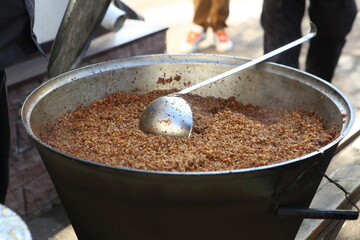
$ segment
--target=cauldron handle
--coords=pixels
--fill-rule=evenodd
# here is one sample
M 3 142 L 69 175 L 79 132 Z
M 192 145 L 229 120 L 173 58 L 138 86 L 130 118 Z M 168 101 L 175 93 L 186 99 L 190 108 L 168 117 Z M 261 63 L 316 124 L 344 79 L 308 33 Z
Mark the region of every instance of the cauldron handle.
M 358 219 L 359 215 L 359 211 L 343 210 L 333 210 L 311 209 L 303 209 L 291 208 L 283 207 L 277 209 L 277 215 L 280 216 L 285 216 L 298 217 L 312 219 L 327 219 L 348 220 L 354 220 Z
M 351 205 L 355 207 L 357 211 L 347 210 L 333 210 L 311 209 L 302 209 L 286 207 L 279 207 L 277 204 L 277 216 L 284 216 L 299 217 L 313 219 L 327 219 L 350 220 L 354 220 L 358 219 L 360 210 L 357 206 L 349 197 L 350 193 L 346 191 L 346 189 L 338 183 L 333 180 L 324 173 L 322 172 L 320 173 L 331 183 L 335 185 L 342 191 L 345 193 L 345 197 Z M 288 187 L 290 187 L 304 174 L 300 174 L 302 175 L 292 184 Z M 311 166 L 304 171 L 305 173 Z

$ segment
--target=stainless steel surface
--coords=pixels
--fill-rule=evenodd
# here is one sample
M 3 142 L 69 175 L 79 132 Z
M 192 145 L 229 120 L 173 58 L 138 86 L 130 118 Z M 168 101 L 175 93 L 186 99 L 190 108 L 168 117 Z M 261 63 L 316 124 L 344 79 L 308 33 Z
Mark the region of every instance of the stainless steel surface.
M 156 99 L 149 104 L 145 109 L 142 114 L 139 123 L 139 127 L 143 132 L 148 133 L 159 134 L 165 136 L 189 137 L 192 129 L 193 121 L 192 111 L 190 105 L 182 98 L 175 96 L 165 96 Z
M 72 69 L 79 63 L 86 52 L 98 26 L 100 25 L 102 20 L 111 1 L 112 0 L 70 0 L 53 44 L 48 65 L 48 77 L 49 79 Z
M 239 72 L 266 60 L 274 56 L 294 47 L 316 36 L 317 32 L 316 26 L 310 21 L 310 33 L 296 40 L 270 52 L 262 56 L 223 73 L 215 76 L 191 86 L 169 96 L 160 97 L 148 105 L 141 116 L 139 126 L 140 130 L 146 133 L 157 134 L 167 136 L 185 136 L 189 137 L 191 133 L 193 118 L 191 108 L 187 102 L 182 98 L 179 95 L 188 93 L 195 90 L 220 80 L 226 77 Z
M 194 55 L 155 55 L 130 58 L 101 63 L 78 69 L 59 76 L 46 82 L 29 95 L 21 110 L 21 116 L 25 129 L 34 141 L 79 239 L 170 239 L 204 239 L 236 239 L 240 233 L 243 238 L 265 239 L 271 236 L 275 239 L 293 239 L 303 219 L 299 217 L 280 217 L 276 215 L 276 208 L 289 207 L 300 209 L 307 209 L 322 178 L 319 172 L 324 172 L 329 164 L 339 142 L 349 131 L 354 121 L 354 112 L 350 102 L 340 91 L 330 84 L 316 77 L 297 70 L 276 64 L 262 63 L 230 76 L 205 88 L 196 89 L 196 93 L 203 96 L 212 96 L 225 98 L 234 97 L 245 104 L 249 103 L 262 106 L 292 110 L 294 107 L 318 113 L 325 120 L 328 127 L 338 125 L 341 129 L 340 137 L 318 151 L 281 163 L 268 166 L 230 171 L 206 172 L 162 172 L 146 171 L 109 166 L 70 156 L 51 147 L 42 142 L 39 137 L 46 124 L 67 111 L 92 102 L 106 95 L 120 90 L 139 94 L 158 89 L 182 89 L 187 81 L 195 81 L 219 74 L 250 60 L 241 58 L 213 55 Z M 165 84 L 158 83 L 158 78 L 181 76 L 180 80 Z

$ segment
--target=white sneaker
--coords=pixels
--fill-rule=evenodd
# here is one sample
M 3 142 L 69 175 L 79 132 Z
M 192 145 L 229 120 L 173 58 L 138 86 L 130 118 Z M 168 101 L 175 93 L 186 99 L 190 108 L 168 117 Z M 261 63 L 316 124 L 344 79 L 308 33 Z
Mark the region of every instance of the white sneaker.
M 198 51 L 199 45 L 206 37 L 206 34 L 203 27 L 194 24 L 191 28 L 189 33 L 188 33 L 186 41 L 182 43 L 180 50 L 180 52 L 185 53 L 190 53 Z
M 225 52 L 230 51 L 233 47 L 233 43 L 228 37 L 225 31 L 223 30 L 219 30 L 214 33 L 215 41 L 215 47 L 218 52 Z

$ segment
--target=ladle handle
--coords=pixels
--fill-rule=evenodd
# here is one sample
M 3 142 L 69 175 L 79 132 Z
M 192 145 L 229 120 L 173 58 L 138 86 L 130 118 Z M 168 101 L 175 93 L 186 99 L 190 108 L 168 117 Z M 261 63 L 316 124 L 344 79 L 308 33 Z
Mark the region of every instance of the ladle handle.
M 285 45 L 266 54 L 258 58 L 243 64 L 239 66 L 221 74 L 213 77 L 207 80 L 201 82 L 190 87 L 184 89 L 178 92 L 177 94 L 185 94 L 197 89 L 214 82 L 222 79 L 230 75 L 238 72 L 270 58 L 276 55 L 296 46 L 314 37 L 317 33 L 317 29 L 315 25 L 311 22 L 310 23 L 310 33 L 292 42 Z

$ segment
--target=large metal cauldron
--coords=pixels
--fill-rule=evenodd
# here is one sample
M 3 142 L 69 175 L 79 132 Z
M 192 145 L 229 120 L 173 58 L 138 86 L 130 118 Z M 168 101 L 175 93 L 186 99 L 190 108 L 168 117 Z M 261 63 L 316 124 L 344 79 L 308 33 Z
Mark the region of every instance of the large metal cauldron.
M 297 70 L 269 63 L 263 63 L 227 78 L 223 81 L 195 92 L 201 95 L 208 95 L 224 97 L 236 96 L 240 101 L 268 107 L 293 109 L 293 107 L 300 107 L 308 111 L 315 111 L 327 121 L 328 126 L 337 125 L 343 126 L 340 137 L 319 151 L 287 162 L 269 166 L 232 171 L 189 173 L 175 173 L 132 170 L 103 165 L 70 156 L 48 146 L 39 140 L 39 134 L 49 121 L 82 104 L 88 104 L 95 100 L 118 90 L 144 92 L 156 89 L 184 88 L 184 83 L 201 81 L 248 61 L 242 58 L 196 54 L 194 55 L 152 55 L 112 61 L 89 66 L 66 73 L 50 80 L 35 90 L 25 101 L 21 111 L 21 117 L 27 133 L 32 137 L 49 173 L 76 233 L 79 239 L 263 239 L 293 239 L 303 219 L 299 217 L 279 216 L 277 210 L 286 207 L 301 209 L 307 209 L 322 178 L 320 173 L 325 171 L 339 142 L 348 132 L 354 120 L 354 114 L 350 103 L 344 95 L 331 85 L 313 76 Z M 174 81 L 168 85 L 157 84 L 159 77 L 171 78 L 177 75 L 181 75 L 181 81 Z

